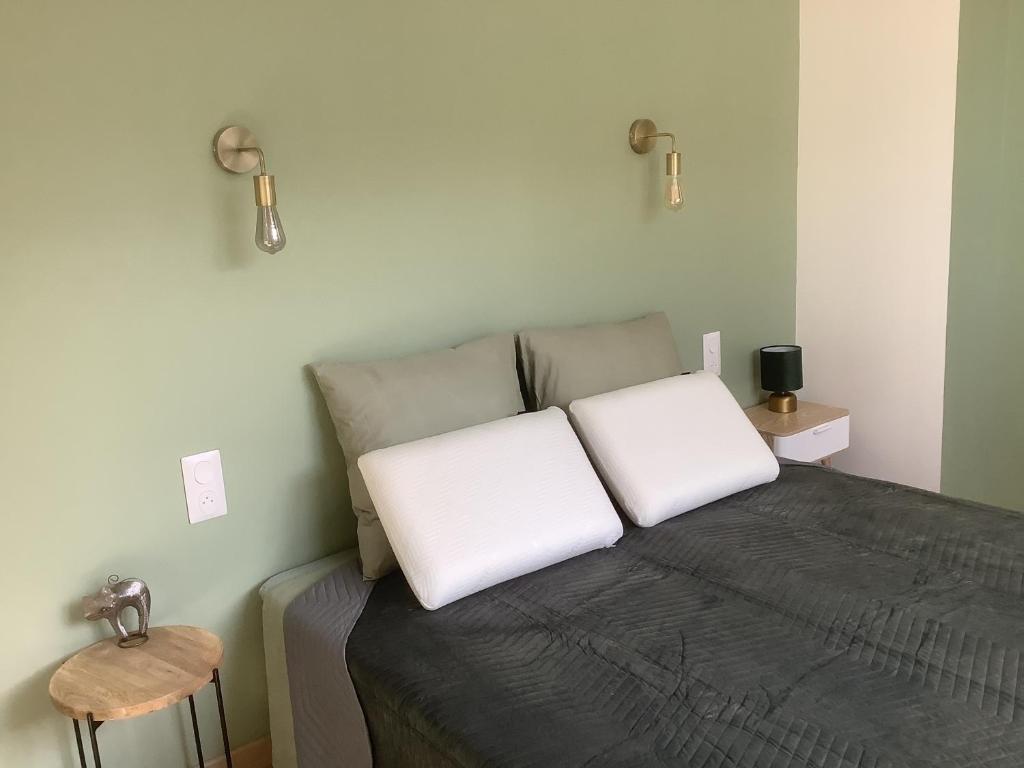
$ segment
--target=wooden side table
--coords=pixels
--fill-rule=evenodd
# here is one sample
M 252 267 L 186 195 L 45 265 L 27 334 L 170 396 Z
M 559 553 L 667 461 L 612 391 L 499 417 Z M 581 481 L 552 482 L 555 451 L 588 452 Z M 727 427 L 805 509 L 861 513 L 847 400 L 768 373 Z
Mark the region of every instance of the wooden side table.
M 765 403 L 745 409 L 745 412 L 753 425 L 761 434 L 776 456 L 804 462 L 819 462 L 830 467 L 833 455 L 849 447 L 849 413 L 847 409 L 800 400 L 797 410 L 791 413 L 777 413 L 769 410 Z
M 188 697 L 199 765 L 204 765 L 202 748 L 193 694 L 212 681 L 215 687 L 227 767 L 233 768 L 218 668 L 223 657 L 223 644 L 215 634 L 200 628 L 185 625 L 150 628 L 148 641 L 136 647 L 119 648 L 114 637 L 87 647 L 68 659 L 52 676 L 49 686 L 50 695 L 55 707 L 73 720 L 81 768 L 87 767 L 80 725 L 82 719 L 87 723 L 95 768 L 102 768 L 96 731 L 104 722 L 138 717 L 168 707 Z

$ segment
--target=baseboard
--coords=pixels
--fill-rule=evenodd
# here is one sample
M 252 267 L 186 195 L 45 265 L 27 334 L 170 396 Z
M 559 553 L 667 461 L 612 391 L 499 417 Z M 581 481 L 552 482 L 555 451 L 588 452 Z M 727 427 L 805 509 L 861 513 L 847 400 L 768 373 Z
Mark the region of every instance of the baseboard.
M 269 738 L 263 738 L 232 750 L 232 759 L 234 768 L 272 768 L 272 757 L 271 742 Z M 227 764 L 226 760 L 223 756 L 205 763 L 205 768 L 226 768 Z

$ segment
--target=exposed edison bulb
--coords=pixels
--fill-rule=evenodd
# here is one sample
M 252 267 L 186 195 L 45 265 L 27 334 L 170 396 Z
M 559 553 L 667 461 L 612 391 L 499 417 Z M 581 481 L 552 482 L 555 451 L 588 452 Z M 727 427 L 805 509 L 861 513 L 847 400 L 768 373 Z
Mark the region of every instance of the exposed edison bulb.
M 254 185 L 257 210 L 257 216 L 255 234 L 255 243 L 260 250 L 272 254 L 280 251 L 286 246 L 286 239 L 276 205 L 276 190 L 273 176 L 261 174 L 254 177 Z
M 664 202 L 667 209 L 674 211 L 680 211 L 684 206 L 684 200 L 682 186 L 679 176 L 670 176 L 667 180 L 665 190 Z
M 286 244 L 286 239 L 276 206 L 258 206 L 257 211 L 257 216 L 255 236 L 255 243 L 260 250 L 272 254 L 282 251 Z
M 684 200 L 683 189 L 680 177 L 681 171 L 681 154 L 674 151 L 666 154 L 666 172 L 667 176 L 665 188 L 664 203 L 667 210 L 678 211 L 684 207 Z

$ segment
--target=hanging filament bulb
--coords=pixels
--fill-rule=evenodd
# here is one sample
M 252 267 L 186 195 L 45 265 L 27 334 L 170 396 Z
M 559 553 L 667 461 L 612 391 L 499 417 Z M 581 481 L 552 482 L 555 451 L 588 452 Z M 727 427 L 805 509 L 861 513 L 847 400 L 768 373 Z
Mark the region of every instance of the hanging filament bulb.
M 674 150 L 666 154 L 666 181 L 664 199 L 665 208 L 672 211 L 680 211 L 684 206 L 684 198 L 681 180 L 681 154 Z

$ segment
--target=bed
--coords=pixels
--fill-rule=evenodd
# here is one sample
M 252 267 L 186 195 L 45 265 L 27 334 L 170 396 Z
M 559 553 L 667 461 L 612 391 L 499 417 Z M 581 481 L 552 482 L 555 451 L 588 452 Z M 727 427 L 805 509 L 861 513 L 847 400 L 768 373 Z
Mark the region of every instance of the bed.
M 812 465 L 779 465 L 721 379 L 709 373 L 684 374 L 667 316 L 657 313 L 626 322 L 498 334 L 445 350 L 389 361 L 322 363 L 314 367 L 346 459 L 360 555 L 346 554 L 275 578 L 263 588 L 275 768 L 485 768 L 618 766 L 880 768 L 1020 768 L 1024 763 L 1024 516 Z
M 270 658 L 275 635 L 285 640 L 297 753 L 303 768 L 356 765 L 366 757 L 353 741 L 368 733 L 375 766 L 813 766 L 824 768 L 891 766 L 1024 766 L 1024 520 L 1019 514 L 816 467 L 784 466 L 777 481 L 734 495 L 650 528 L 629 527 L 616 547 L 587 554 L 466 597 L 437 611 L 422 610 L 397 571 L 367 587 L 345 557 L 266 586 L 268 666 L 277 713 L 274 726 L 275 766 L 286 768 L 295 755 L 281 718 L 283 654 Z M 350 677 L 358 707 L 342 689 Z M 289 599 L 274 596 L 283 583 Z

